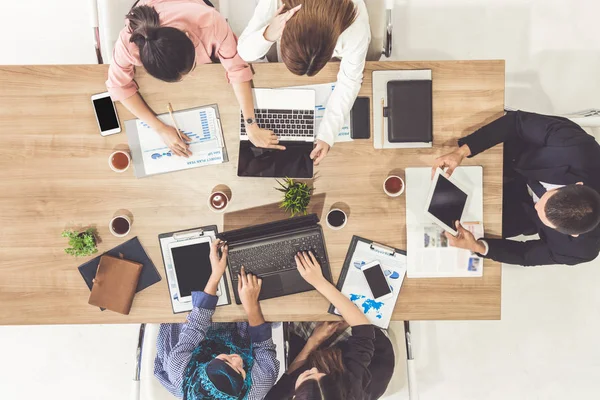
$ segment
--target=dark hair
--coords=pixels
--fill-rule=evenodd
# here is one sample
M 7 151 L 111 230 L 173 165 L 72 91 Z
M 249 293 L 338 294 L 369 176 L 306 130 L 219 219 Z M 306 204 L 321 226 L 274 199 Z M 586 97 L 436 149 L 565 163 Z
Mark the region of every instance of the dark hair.
M 284 10 L 287 11 L 302 3 L 301 9 L 287 22 L 281 38 L 281 58 L 289 70 L 296 75 L 303 75 L 314 76 L 331 60 L 338 38 L 355 21 L 357 14 L 356 8 L 352 0 L 286 0 Z
M 159 17 L 154 7 L 142 5 L 132 8 L 126 17 L 129 21 L 129 29 L 131 34 L 130 41 L 138 45 L 141 62 L 148 73 L 158 79 L 169 82 L 178 81 L 193 68 L 195 57 L 195 48 L 193 43 L 183 31 L 172 27 L 161 27 Z
M 302 383 L 295 392 L 295 400 L 348 400 L 353 399 L 353 395 L 349 391 L 350 387 L 343 363 L 342 354 L 341 350 L 336 347 L 324 348 L 311 353 L 307 359 L 306 363 L 307 369 L 316 368 L 326 375 L 318 380 L 311 379 Z
M 573 235 L 577 235 L 589 232 L 597 227 L 600 222 L 600 194 L 593 189 L 584 185 L 571 184 L 558 189 L 546 202 L 544 210 L 547 218 L 556 228 L 556 230 L 564 234 Z

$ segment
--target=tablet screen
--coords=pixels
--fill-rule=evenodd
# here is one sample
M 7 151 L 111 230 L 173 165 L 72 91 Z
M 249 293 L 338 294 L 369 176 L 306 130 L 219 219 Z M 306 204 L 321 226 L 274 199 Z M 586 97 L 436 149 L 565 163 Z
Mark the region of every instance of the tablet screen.
M 455 221 L 460 220 L 467 200 L 467 194 L 462 191 L 446 178 L 442 175 L 439 175 L 428 210 L 434 216 L 445 224 L 455 230 Z
M 177 280 L 181 297 L 185 297 L 190 296 L 192 291 L 203 291 L 207 283 L 212 271 L 210 263 L 210 243 L 206 242 L 180 247 L 171 247 L 174 267 L 176 272 Z

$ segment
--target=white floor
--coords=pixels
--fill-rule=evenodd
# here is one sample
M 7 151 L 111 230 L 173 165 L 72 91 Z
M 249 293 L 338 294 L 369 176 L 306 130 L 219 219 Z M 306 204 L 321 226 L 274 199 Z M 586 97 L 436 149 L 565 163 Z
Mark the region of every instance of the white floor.
M 600 292 L 596 289 L 600 278 L 600 261 L 575 267 L 520 268 L 504 266 L 502 321 L 478 322 L 413 322 L 418 368 L 420 398 L 425 400 L 538 399 L 598 399 L 600 391 L 600 350 L 596 337 L 600 327 Z M 562 113 L 600 106 L 600 43 L 598 32 L 600 4 L 592 0 L 396 0 L 393 59 L 507 59 L 506 102 L 510 106 L 539 112 Z M 0 353 L 5 361 L 0 364 L 0 399 L 128 399 L 137 326 L 111 326 L 0 327 Z M 0 26 L 0 64 L 93 63 L 94 57 L 85 1 L 2 0 L 3 20 Z M 400 354 L 389 400 L 407 398 L 404 353 Z M 399 323 L 394 329 L 395 341 L 403 348 L 402 330 Z

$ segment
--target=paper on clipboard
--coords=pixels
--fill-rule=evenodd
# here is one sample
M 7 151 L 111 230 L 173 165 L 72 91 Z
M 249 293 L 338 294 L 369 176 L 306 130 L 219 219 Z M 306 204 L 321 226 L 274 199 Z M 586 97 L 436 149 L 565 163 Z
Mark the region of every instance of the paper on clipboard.
M 316 104 L 315 111 L 315 131 L 317 134 L 321 122 L 325 113 L 326 107 L 332 92 L 335 88 L 336 82 L 330 83 L 289 87 L 287 89 L 311 89 L 315 91 L 315 100 Z M 348 115 L 341 130 L 337 135 L 335 139 L 335 143 L 353 141 L 351 137 L 350 116 Z
M 407 270 L 406 255 L 396 253 L 393 255 L 374 246 L 372 247 L 370 243 L 359 241 L 352 256 L 351 261 L 341 291 L 345 295 L 358 307 L 362 310 L 372 324 L 373 324 L 386 330 L 389 325 L 398 296 Z M 361 268 L 365 265 L 374 261 L 378 261 L 382 267 L 394 294 L 394 296 L 383 301 L 375 300 L 373 298 Z M 334 312 L 339 315 L 339 311 L 335 308 Z
M 174 313 L 186 312 L 192 310 L 193 306 L 191 302 L 179 303 L 179 295 L 177 281 L 169 248 L 171 243 L 196 239 L 198 236 L 192 236 L 188 238 L 178 240 L 176 236 L 160 237 L 160 242 L 163 259 L 165 266 L 166 275 L 170 298 Z M 222 277 L 218 286 L 218 293 L 221 293 L 218 297 L 217 306 L 229 304 L 227 293 L 227 287 L 224 276 Z M 212 241 L 216 239 L 216 235 L 215 231 L 204 231 L 202 235 L 211 237 Z
M 132 153 L 135 172 L 137 177 L 159 174 L 226 162 L 227 158 L 217 106 L 213 105 L 186 110 L 175 111 L 172 116 L 176 121 L 178 128 L 191 139 L 188 146 L 192 154 L 189 158 L 176 156 L 165 144 L 159 134 L 147 124 L 139 119 L 126 121 L 127 136 Z M 157 115 L 158 119 L 168 125 L 174 125 L 169 113 Z

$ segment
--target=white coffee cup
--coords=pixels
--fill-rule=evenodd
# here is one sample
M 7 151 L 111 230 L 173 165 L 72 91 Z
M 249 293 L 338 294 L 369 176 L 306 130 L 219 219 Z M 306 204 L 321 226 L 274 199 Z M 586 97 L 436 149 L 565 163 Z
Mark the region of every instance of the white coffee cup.
M 128 216 L 124 215 L 118 215 L 114 217 L 110 220 L 109 226 L 109 230 L 114 236 L 119 237 L 123 237 L 128 235 L 131 229 L 132 224 L 131 220 Z M 117 229 L 116 231 L 114 225 L 116 220 L 116 224 L 118 225 L 121 221 L 117 221 L 118 219 L 122 219 L 126 221 L 127 225 L 127 229 L 125 230 Z M 120 226 L 117 227 L 120 228 Z
M 126 151 L 122 150 L 119 150 L 112 152 L 108 159 L 108 163 L 110 168 L 114 171 L 120 173 L 125 172 L 129 167 L 131 163 L 131 158 L 130 154 Z M 113 157 L 115 157 L 115 155 L 121 155 L 121 154 L 125 156 L 127 159 L 127 164 L 123 169 L 119 169 L 114 166 L 113 163 Z
M 394 175 L 389 175 L 385 180 L 383 184 L 383 189 L 386 194 L 391 197 L 397 197 L 401 195 L 404 192 L 405 188 L 405 184 L 402 178 L 398 176 Z M 389 191 L 386 187 L 387 183 L 392 179 L 397 179 L 401 182 L 401 187 L 399 191 L 395 193 Z
M 327 213 L 326 220 L 327 226 L 331 229 L 335 230 L 339 230 L 345 227 L 347 223 L 348 219 L 347 214 L 342 210 L 337 208 L 333 208 Z M 343 216 L 344 221 L 343 222 L 340 226 L 337 226 L 331 225 L 330 220 L 330 215 L 335 212 L 339 212 L 344 215 Z

